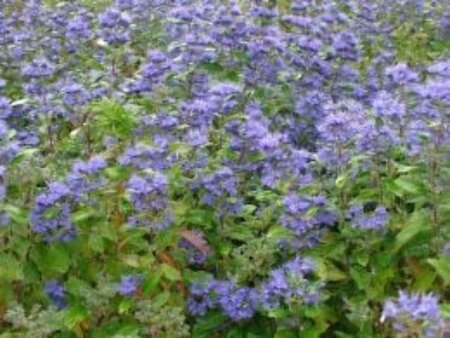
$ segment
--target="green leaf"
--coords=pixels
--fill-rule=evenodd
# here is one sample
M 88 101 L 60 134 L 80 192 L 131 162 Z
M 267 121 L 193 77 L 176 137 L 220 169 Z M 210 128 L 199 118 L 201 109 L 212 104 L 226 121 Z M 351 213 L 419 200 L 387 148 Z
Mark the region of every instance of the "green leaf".
M 401 231 L 397 234 L 395 244 L 394 251 L 397 252 L 405 245 L 409 242 L 415 237 L 419 234 L 426 231 L 430 229 L 426 215 L 422 212 L 416 212 L 411 216 L 406 225 Z
M 70 264 L 70 256 L 69 249 L 63 245 L 57 244 L 49 247 L 40 247 L 34 251 L 34 260 L 42 274 L 46 277 L 54 277 L 63 274 L 69 270 Z
M 369 262 L 369 257 L 370 259 L 368 252 L 365 250 L 360 250 L 356 252 L 355 255 L 356 262 L 362 266 L 367 266 L 367 265 Z
M 210 312 L 205 315 L 206 316 L 199 318 L 193 328 L 193 337 L 211 337 L 211 332 L 213 332 L 216 328 L 225 323 L 229 320 L 220 312 L 214 312 Z
M 131 324 L 122 324 L 119 330 L 110 337 L 115 338 L 137 338 L 142 336 L 139 333 L 139 329 L 138 325 L 129 323 Z
M 369 273 L 359 266 L 355 266 L 350 269 L 350 275 L 351 275 L 353 279 L 361 290 L 365 290 L 367 291 L 370 285 L 370 278 Z
M 426 188 L 419 182 L 415 181 L 408 177 L 404 177 L 402 176 L 394 181 L 395 186 L 401 191 L 397 192 L 398 196 L 402 196 L 402 192 L 411 193 L 409 194 L 418 195 L 425 194 L 426 192 Z
M 124 180 L 127 176 L 128 174 L 127 169 L 121 166 L 116 166 L 114 167 L 110 167 L 105 169 L 105 175 L 110 179 L 116 181 Z
M 10 163 L 10 165 L 15 165 L 28 158 L 35 156 L 35 154 L 39 152 L 39 149 L 37 148 L 28 148 L 21 150 L 16 156 Z
M 86 220 L 95 215 L 96 211 L 95 209 L 89 208 L 83 208 L 71 214 L 72 220 L 76 223 L 78 223 Z
M 419 291 L 425 292 L 431 288 L 437 276 L 435 271 L 431 268 L 431 267 L 423 265 L 425 266 L 421 266 L 419 271 L 415 274 L 415 281 L 413 285 L 412 284 L 412 289 Z
M 89 237 L 88 244 L 90 249 L 95 252 L 99 253 L 103 253 L 105 249 L 105 244 L 104 239 L 100 236 L 96 234 L 91 234 Z
M 159 283 L 161 279 L 163 273 L 160 269 L 146 278 L 143 283 L 142 288 L 144 294 L 149 294 L 153 292 L 155 290 Z
M 420 167 L 415 166 L 411 166 L 405 165 L 398 163 L 394 163 L 394 165 L 399 173 L 407 173 L 415 171 Z
M 275 334 L 274 338 L 298 338 L 298 333 L 293 330 L 279 329 Z
M 123 314 L 126 313 L 133 307 L 134 303 L 134 299 L 130 298 L 125 298 L 120 302 L 118 310 L 119 314 Z
M 342 271 L 340 270 L 330 262 L 326 262 L 325 260 L 321 259 L 316 259 L 317 268 L 317 272 L 320 278 L 324 280 L 333 281 L 341 281 L 347 279 L 347 275 Z
M 443 279 L 445 284 L 450 284 L 450 258 L 446 257 L 441 257 L 443 258 L 435 259 L 429 259 L 427 260 L 429 264 L 433 266 L 438 274 Z
M 165 278 L 172 281 L 180 281 L 182 278 L 180 271 L 173 267 L 165 263 L 162 263 L 160 267 L 162 271 Z
M 82 305 L 78 304 L 77 304 L 73 306 L 72 306 L 66 311 L 64 313 L 64 324 L 68 329 L 72 329 L 80 323 L 89 318 L 89 315 L 87 311 Z
M 13 221 L 21 225 L 27 225 L 29 221 L 28 215 L 27 211 L 21 209 L 13 205 L 9 204 L 5 204 L 3 207 L 4 210 L 7 211 Z
M 275 318 L 279 319 L 282 318 L 286 318 L 290 316 L 291 314 L 290 310 L 286 308 L 280 308 L 278 309 L 269 310 L 268 312 L 267 315 L 269 318 Z
M 212 226 L 214 217 L 213 212 L 208 210 L 200 209 L 192 209 L 187 212 L 186 217 L 186 221 L 192 224 L 196 225 L 200 225 L 206 228 L 208 228 Z
M 165 305 L 169 301 L 171 297 L 171 293 L 169 292 L 163 292 L 161 293 L 160 293 L 154 298 L 152 302 L 155 307 L 161 307 Z
M 301 331 L 300 336 L 303 338 L 319 338 L 321 334 L 321 330 L 320 330 L 316 328 L 309 328 L 305 330 L 303 330 Z
M 342 174 L 336 179 L 335 184 L 338 189 L 342 189 L 345 185 L 347 181 L 348 177 L 348 173 L 343 173 L 345 174 Z
M 87 282 L 75 277 L 71 276 L 68 280 L 66 284 L 66 287 L 69 292 L 73 295 L 77 297 L 80 297 L 86 295 L 86 293 L 90 291 L 91 289 L 90 285 Z
M 241 338 L 245 336 L 243 329 L 240 327 L 234 327 L 229 331 L 227 333 L 226 338 Z
M 8 282 L 20 280 L 24 279 L 23 271 L 20 263 L 14 256 L 6 254 L 2 254 L 0 257 L 0 280 Z
M 442 304 L 441 307 L 441 312 L 444 318 L 450 318 L 450 303 L 446 304 Z

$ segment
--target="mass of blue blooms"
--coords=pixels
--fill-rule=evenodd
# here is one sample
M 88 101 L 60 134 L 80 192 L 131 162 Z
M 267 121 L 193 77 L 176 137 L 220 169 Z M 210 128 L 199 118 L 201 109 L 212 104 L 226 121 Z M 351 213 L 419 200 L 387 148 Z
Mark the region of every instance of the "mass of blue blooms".
M 450 325 L 450 1 L 444 0 L 0 0 L 0 338 L 122 338 L 233 337 L 258 338 L 349 337 L 366 338 L 442 338 Z

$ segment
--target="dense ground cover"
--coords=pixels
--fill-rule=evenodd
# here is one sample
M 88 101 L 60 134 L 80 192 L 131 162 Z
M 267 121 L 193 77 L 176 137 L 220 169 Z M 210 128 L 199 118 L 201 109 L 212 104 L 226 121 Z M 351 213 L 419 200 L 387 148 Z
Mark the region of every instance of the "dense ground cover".
M 7 0 L 0 1 L 0 203 L 0 337 L 249 337 L 440 337 L 450 315 L 450 3 L 445 1 L 274 0 L 270 1 L 204 0 L 29 1 Z

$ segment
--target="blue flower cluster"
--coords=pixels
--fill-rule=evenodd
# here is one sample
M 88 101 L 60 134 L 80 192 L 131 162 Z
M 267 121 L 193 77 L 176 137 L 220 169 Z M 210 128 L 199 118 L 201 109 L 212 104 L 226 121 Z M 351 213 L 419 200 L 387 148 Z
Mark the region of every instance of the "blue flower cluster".
M 1 262 L 15 259 L 26 268 L 5 267 L 5 292 L 0 292 L 1 305 L 35 290 L 33 284 L 54 277 L 43 288 L 54 305 L 61 310 L 75 297 L 62 281 L 74 276 L 101 289 L 100 275 L 122 276 L 115 289 L 123 297 L 141 296 L 140 288 L 148 274 L 168 264 L 142 298 L 164 291 L 168 306 L 185 302 L 183 282 L 193 282 L 186 305 L 193 316 L 204 316 L 211 310 L 220 312 L 250 335 L 243 321 L 270 316 L 281 309 L 312 336 L 335 336 L 342 329 L 342 335 L 385 335 L 374 319 L 379 317 L 379 296 L 371 284 L 380 283 L 379 291 L 408 285 L 443 292 L 448 279 L 446 271 L 450 240 L 448 202 L 450 127 L 450 63 L 447 43 L 450 36 L 450 12 L 447 0 L 403 0 L 399 1 L 313 0 L 258 1 L 222 0 L 118 0 L 92 1 L 0 0 L 0 220 Z M 384 305 L 383 318 L 394 321 L 394 330 L 406 335 L 433 335 L 441 324 L 437 296 L 405 293 Z M 33 255 L 62 246 L 70 255 L 71 264 L 58 260 L 50 274 Z M 334 270 L 323 276 L 334 280 L 326 286 L 311 276 L 315 270 L 313 262 L 296 255 L 313 256 Z M 371 323 L 346 324 L 364 293 Z M 299 318 L 295 308 L 323 301 L 327 316 Z M 101 320 L 89 322 L 89 327 L 109 327 L 108 319 L 123 323 L 113 301 Z M 416 262 L 399 267 L 410 254 L 426 272 L 411 271 Z M 384 264 L 392 246 L 384 244 L 394 239 L 397 259 Z M 150 336 L 170 336 L 151 327 Z M 365 258 L 365 245 L 370 245 L 368 252 L 382 251 Z M 332 297 L 323 297 L 322 288 L 329 287 Z M 434 274 L 424 282 L 417 280 L 427 273 Z M 21 299 L 27 313 L 31 301 Z M 376 235 L 378 241 L 367 241 L 367 235 Z M 369 332 L 355 332 L 356 328 L 370 328 Z M 349 297 L 355 284 L 357 297 Z
M 281 224 L 295 234 L 295 239 L 291 244 L 298 249 L 302 247 L 310 247 L 317 244 L 324 229 L 335 224 L 338 216 L 331 210 L 329 210 L 328 203 L 325 197 L 321 196 L 300 196 L 294 193 L 291 193 L 284 197 L 284 212 L 280 219 Z
M 432 294 L 410 294 L 404 291 L 400 291 L 398 298 L 394 300 L 387 301 L 384 306 L 382 316 L 382 321 L 388 319 L 394 322 L 393 326 L 395 330 L 411 336 L 418 335 L 432 338 L 437 336 L 444 324 L 443 318 L 441 316 L 439 310 L 438 297 Z
M 231 169 L 227 167 L 224 167 L 211 174 L 203 177 L 200 183 L 205 192 L 202 199 L 203 203 L 207 205 L 214 206 L 216 209 L 216 213 L 219 217 L 231 213 L 231 214 L 240 211 L 242 203 L 238 197 L 238 193 L 237 189 L 238 183 L 236 176 Z
M 376 207 L 372 214 L 365 213 L 363 205 L 353 205 L 348 212 L 348 215 L 351 220 L 352 225 L 356 228 L 371 230 L 382 230 L 387 224 L 389 220 L 389 216 L 388 212 L 385 207 L 380 205 Z
M 190 297 L 188 300 L 188 310 L 193 315 L 204 316 L 210 309 L 218 308 L 228 317 L 234 321 L 239 321 L 251 319 L 259 311 L 267 311 L 280 308 L 285 305 L 294 304 L 302 304 L 309 305 L 316 304 L 320 299 L 320 291 L 321 287 L 320 283 L 313 282 L 308 277 L 314 271 L 315 267 L 314 263 L 310 260 L 298 257 L 287 262 L 282 266 L 272 271 L 267 280 L 256 287 L 239 286 L 233 281 L 226 281 L 212 280 L 204 283 L 196 282 L 190 287 Z
M 144 176 L 133 175 L 127 182 L 127 189 L 132 203 L 137 213 L 129 218 L 129 224 L 132 226 L 146 226 L 154 229 L 161 230 L 167 227 L 172 221 L 172 215 L 168 203 L 166 188 L 167 190 L 167 179 L 162 173 L 156 172 L 149 173 Z
M 106 162 L 103 158 L 95 156 L 86 162 L 79 161 L 75 162 L 71 172 L 63 182 L 51 182 L 48 186 L 47 190 L 36 197 L 36 202 L 30 216 L 31 223 L 33 231 L 43 236 L 48 241 L 61 241 L 65 242 L 73 239 L 76 234 L 76 229 L 71 218 L 71 213 L 76 204 L 85 203 L 93 203 L 89 199 L 89 192 L 99 188 L 105 184 L 105 180 L 97 174 L 106 167 Z

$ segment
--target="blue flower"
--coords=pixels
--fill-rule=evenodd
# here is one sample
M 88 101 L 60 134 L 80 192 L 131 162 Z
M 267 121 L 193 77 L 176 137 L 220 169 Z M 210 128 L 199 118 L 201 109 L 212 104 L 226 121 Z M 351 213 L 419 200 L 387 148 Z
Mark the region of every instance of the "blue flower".
M 407 334 L 409 331 L 411 335 L 417 334 L 417 328 L 421 329 L 424 336 L 432 338 L 435 337 L 444 323 L 439 311 L 439 298 L 431 294 L 408 293 L 404 291 L 400 291 L 397 299 L 386 301 L 383 310 L 381 317 L 382 321 L 389 319 L 393 320 L 395 329 Z
M 352 225 L 356 228 L 364 229 L 369 230 L 381 230 L 385 227 L 389 220 L 389 214 L 384 206 L 378 205 L 374 211 L 370 214 L 365 213 L 363 205 L 357 204 L 359 205 L 354 205 L 349 209 L 348 215 L 351 220 Z
M 257 295 L 256 291 L 248 287 L 239 287 L 233 282 L 218 282 L 214 283 L 214 292 L 217 298 L 217 304 L 228 317 L 234 321 L 239 321 L 252 318 L 255 314 L 257 303 Z
M 212 298 L 211 293 L 213 289 L 212 286 L 214 285 L 210 282 L 202 283 L 196 282 L 191 285 L 190 289 L 189 296 L 187 303 L 187 308 L 190 313 L 195 316 L 203 316 L 211 309 L 217 304 Z
M 303 196 L 301 197 L 294 193 L 291 193 L 284 197 L 283 203 L 285 212 L 281 215 L 280 220 L 282 225 L 293 232 L 296 239 L 292 244 L 295 246 L 311 246 L 317 244 L 317 240 L 322 233 L 324 228 L 331 226 L 336 222 L 336 214 L 328 209 L 327 202 L 323 196 Z
M 48 296 L 52 301 L 56 308 L 61 309 L 67 306 L 66 300 L 65 289 L 63 285 L 59 282 L 55 280 L 47 281 L 44 287 L 44 290 Z
M 122 277 L 117 289 L 119 293 L 120 294 L 124 296 L 129 297 L 134 296 L 139 287 L 141 279 L 137 276 L 133 275 L 127 275 Z

